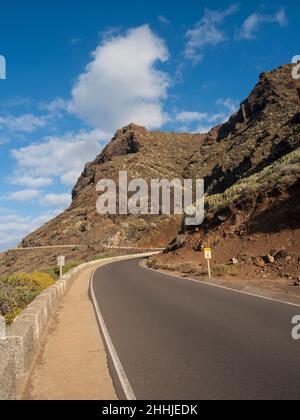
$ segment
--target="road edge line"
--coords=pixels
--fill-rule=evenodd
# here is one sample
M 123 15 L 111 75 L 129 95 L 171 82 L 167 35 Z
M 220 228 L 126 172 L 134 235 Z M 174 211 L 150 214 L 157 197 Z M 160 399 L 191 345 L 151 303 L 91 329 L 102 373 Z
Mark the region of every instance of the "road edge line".
M 106 344 L 111 356 L 113 362 L 123 390 L 128 401 L 133 401 L 137 400 L 137 399 L 131 386 L 121 362 L 119 358 L 113 343 L 107 328 L 102 314 L 99 307 L 95 294 L 94 289 L 94 275 L 100 267 L 93 270 L 91 278 L 91 294 L 93 305 L 95 309 L 97 318 L 103 334 Z
M 176 278 L 183 280 L 186 280 L 200 284 L 222 289 L 233 292 L 250 296 L 278 303 L 289 305 L 289 306 L 300 307 L 300 304 L 298 304 L 281 300 L 273 298 L 244 291 L 224 286 L 211 283 L 200 280 L 193 279 L 189 277 L 181 277 L 174 274 L 169 273 L 141 265 L 140 266 L 140 267 L 146 270 L 155 271 L 153 272 L 164 274 L 171 277 Z

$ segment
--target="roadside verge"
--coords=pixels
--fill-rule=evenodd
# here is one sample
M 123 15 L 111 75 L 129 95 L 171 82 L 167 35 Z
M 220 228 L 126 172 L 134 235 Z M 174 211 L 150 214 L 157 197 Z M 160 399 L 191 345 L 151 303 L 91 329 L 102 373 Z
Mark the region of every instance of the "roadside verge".
M 43 341 L 47 335 L 49 323 L 53 318 L 62 302 L 64 297 L 71 286 L 82 274 L 85 270 L 92 270 L 103 265 L 127 259 L 137 258 L 156 254 L 157 252 L 139 254 L 105 259 L 80 265 L 66 275 L 53 286 L 43 292 L 17 317 L 12 325 L 8 327 L 5 336 L 0 339 L 0 400 L 8 400 L 21 399 L 25 386 L 32 371 Z

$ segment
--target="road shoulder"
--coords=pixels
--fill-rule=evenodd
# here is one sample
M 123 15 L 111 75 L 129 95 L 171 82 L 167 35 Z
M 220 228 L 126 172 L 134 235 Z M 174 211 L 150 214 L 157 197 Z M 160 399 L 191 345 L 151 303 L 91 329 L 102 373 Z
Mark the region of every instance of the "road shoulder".
M 94 310 L 88 294 L 91 274 L 94 269 L 86 269 L 80 275 L 69 290 L 49 328 L 49 330 L 26 388 L 23 399 L 28 400 L 116 400 L 117 397 L 109 371 L 107 357 L 104 344 L 100 335 Z
M 280 290 L 273 290 L 261 287 L 257 287 L 240 282 L 236 281 L 235 283 L 226 279 L 220 279 L 216 278 L 206 279 L 201 278 L 196 276 L 188 275 L 175 271 L 175 272 L 162 269 L 155 269 L 148 267 L 146 261 L 141 261 L 140 265 L 144 270 L 149 270 L 163 274 L 175 278 L 179 278 L 183 280 L 197 282 L 206 285 L 223 289 L 230 291 L 258 297 L 263 299 L 276 301 L 285 304 L 296 306 L 300 306 L 300 296 L 293 294 L 284 293 Z

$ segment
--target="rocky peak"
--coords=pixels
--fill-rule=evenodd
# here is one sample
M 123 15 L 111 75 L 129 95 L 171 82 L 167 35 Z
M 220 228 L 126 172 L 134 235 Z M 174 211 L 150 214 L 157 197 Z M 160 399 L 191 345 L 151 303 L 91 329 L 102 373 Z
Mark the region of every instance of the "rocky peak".
M 88 185 L 95 183 L 95 166 L 104 164 L 113 160 L 113 158 L 139 153 L 141 146 L 141 139 L 148 133 L 146 128 L 132 123 L 129 125 L 122 128 L 117 131 L 111 141 L 96 158 L 94 161 L 86 164 L 83 172 L 76 184 L 72 192 L 73 200 L 77 197 L 79 192 Z
M 122 156 L 130 154 L 134 154 L 139 152 L 141 144 L 141 139 L 146 136 L 148 132 L 145 127 L 139 126 L 133 123 L 129 125 L 122 128 L 117 131 L 111 141 L 93 163 L 100 164 L 110 161 L 117 156 Z
M 116 140 L 122 136 L 134 133 L 138 133 L 142 135 L 147 135 L 148 132 L 146 128 L 142 126 L 132 123 L 118 130 L 112 140 L 112 141 Z
M 239 111 L 230 118 L 228 122 L 224 124 L 218 129 L 217 140 L 220 141 L 237 134 L 246 128 L 260 122 L 264 122 L 267 126 L 270 120 L 276 121 L 285 120 L 287 116 L 291 118 L 299 111 L 300 103 L 300 82 L 293 79 L 291 74 L 292 72 L 292 65 L 284 65 L 270 72 L 261 73 L 258 83 L 245 101 L 242 102 Z

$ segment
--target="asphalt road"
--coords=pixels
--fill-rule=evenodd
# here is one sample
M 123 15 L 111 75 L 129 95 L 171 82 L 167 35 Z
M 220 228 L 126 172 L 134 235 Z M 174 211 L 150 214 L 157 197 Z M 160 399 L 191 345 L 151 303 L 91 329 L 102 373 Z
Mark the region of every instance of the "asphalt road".
M 140 400 L 167 400 L 264 399 L 300 399 L 300 341 L 294 341 L 291 336 L 293 316 L 300 315 L 300 308 L 183 279 L 148 270 L 139 266 L 139 261 L 134 260 L 112 264 L 99 269 L 94 274 L 93 289 L 101 312 L 111 339 L 136 398 Z

